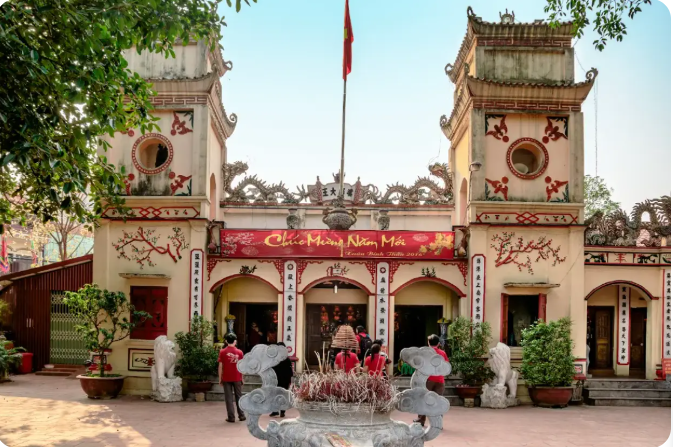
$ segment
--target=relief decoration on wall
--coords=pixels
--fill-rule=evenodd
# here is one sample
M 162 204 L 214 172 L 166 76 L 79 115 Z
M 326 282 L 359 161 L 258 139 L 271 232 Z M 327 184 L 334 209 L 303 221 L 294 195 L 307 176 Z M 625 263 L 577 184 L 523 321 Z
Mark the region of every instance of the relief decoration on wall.
M 497 210 L 499 211 L 487 211 L 477 214 L 476 218 L 476 222 L 481 223 L 507 223 L 530 224 L 574 224 L 578 223 L 578 215 L 570 213 L 532 213 L 528 211 L 520 212 L 508 212 Z
M 506 115 L 490 114 L 485 114 L 485 136 L 493 136 L 496 140 L 501 140 L 506 143 L 509 141 L 509 137 L 507 135 L 508 129 L 505 122 L 506 118 Z
M 568 139 L 568 117 L 547 117 L 547 125 L 544 130 L 545 135 L 542 139 L 543 143 L 547 144 L 550 140 L 555 142 L 561 138 Z
M 586 220 L 585 245 L 612 246 L 625 246 L 648 247 L 670 246 L 671 226 L 671 196 L 663 196 L 656 199 L 646 200 L 635 205 L 629 217 L 624 210 L 618 210 L 606 216 L 600 210 Z M 649 216 L 649 222 L 642 218 L 646 212 Z
M 671 265 L 671 253 L 637 253 L 586 251 L 584 261 L 585 265 L 619 265 L 642 266 L 667 266 Z
M 326 271 L 327 276 L 346 276 L 350 270 L 344 265 L 342 268 L 341 263 L 337 262 L 332 266 L 328 267 Z
M 183 135 L 188 133 L 193 132 L 194 111 L 184 111 L 182 112 L 173 112 L 174 119 L 172 123 L 171 130 L 171 135 L 175 136 L 176 134 Z M 187 120 L 189 120 L 192 129 L 187 127 Z M 183 119 L 181 119 L 181 115 Z
M 125 187 L 125 194 L 126 196 L 130 196 L 132 195 L 131 188 L 131 181 L 135 180 L 135 176 L 133 173 L 129 173 L 128 176 L 124 177 L 123 180 Z
M 515 238 L 515 232 L 503 232 L 500 234 L 496 234 L 491 238 L 492 242 L 491 246 L 496 252 L 495 266 L 498 267 L 509 264 L 515 265 L 521 273 L 524 269 L 531 275 L 534 273 L 531 258 L 529 254 L 536 254 L 535 263 L 537 263 L 541 260 L 552 260 L 552 266 L 555 266 L 566 261 L 566 257 L 559 257 L 560 247 L 552 248 L 553 239 L 549 239 L 545 236 L 541 236 L 536 240 L 531 240 L 525 243 L 522 237 Z M 525 262 L 519 259 L 519 255 L 525 255 Z
M 174 196 L 192 196 L 192 176 L 187 176 L 181 175 L 171 171 L 168 176 L 172 183 L 170 184 L 171 194 Z
M 156 265 L 151 257 L 153 253 L 160 255 L 167 255 L 176 263 L 182 258 L 181 251 L 189 248 L 189 244 L 186 243 L 184 234 L 180 228 L 176 227 L 173 228 L 173 233 L 167 237 L 168 241 L 164 247 L 159 241 L 160 237 L 153 235 L 157 230 L 139 227 L 137 231 L 133 232 L 122 231 L 123 235 L 117 242 L 112 244 L 115 249 L 118 253 L 118 258 L 133 261 L 140 265 L 141 270 L 146 265 L 152 267 Z M 126 251 L 130 248 L 130 252 Z
M 464 285 L 467 286 L 468 265 L 467 260 L 456 260 L 454 261 L 442 262 L 442 265 L 455 265 L 459 270 L 463 277 L 464 281 Z
M 434 278 L 436 277 L 436 272 L 434 267 L 425 267 L 421 269 L 421 274 L 423 277 Z
M 550 176 L 545 177 L 545 183 L 549 185 L 546 188 L 546 192 L 547 202 L 559 202 L 568 203 L 570 202 L 569 195 L 569 190 L 568 181 L 553 180 Z M 560 192 L 561 196 L 554 196 Z
M 150 220 L 155 219 L 191 219 L 199 217 L 199 210 L 192 206 L 179 206 L 153 207 L 129 207 L 129 216 L 136 218 L 146 219 Z M 106 208 L 102 213 L 101 217 L 113 219 L 123 218 L 116 208 Z
M 255 265 L 251 266 L 253 267 L 246 266 L 248 265 L 244 265 L 240 267 L 239 274 L 244 275 L 249 275 L 254 274 L 255 270 L 256 272 L 257 266 Z
M 485 188 L 485 201 L 508 201 L 508 188 L 507 184 L 509 181 L 508 177 L 503 177 L 499 180 L 494 180 L 486 179 Z M 489 185 L 493 188 L 492 195 L 490 190 Z M 502 197 L 497 196 L 496 194 L 502 194 Z

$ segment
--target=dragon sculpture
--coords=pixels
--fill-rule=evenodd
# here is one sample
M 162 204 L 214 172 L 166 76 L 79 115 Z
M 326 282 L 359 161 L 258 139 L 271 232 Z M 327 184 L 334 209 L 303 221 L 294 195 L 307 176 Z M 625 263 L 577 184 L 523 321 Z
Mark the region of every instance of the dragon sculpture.
M 663 196 L 657 199 L 647 200 L 635 205 L 629 217 L 624 210 L 618 210 L 606 215 L 599 211 L 586 220 L 585 242 L 588 245 L 655 247 L 661 246 L 665 237 L 666 246 L 670 246 L 671 224 L 670 218 L 671 214 L 671 196 Z M 649 221 L 643 221 L 643 215 L 646 211 L 649 215 Z
M 398 183 L 392 185 L 388 185 L 386 191 L 378 203 L 388 204 L 392 203 L 395 199 L 399 200 L 399 204 L 419 204 L 423 202 L 428 205 L 437 204 L 445 204 L 452 203 L 453 199 L 453 180 L 452 175 L 446 163 L 436 163 L 427 167 L 432 175 L 441 178 L 444 182 L 444 186 L 440 186 L 433 180 L 428 177 L 419 177 L 413 185 L 408 187 Z
M 422 203 L 427 205 L 448 204 L 453 203 L 453 177 L 446 163 L 436 163 L 428 167 L 430 174 L 443 180 L 443 186 L 429 177 L 420 177 L 409 187 L 399 183 L 388 185 L 385 193 L 381 194 L 376 186 L 370 184 L 365 185 L 358 179 L 354 186 L 353 204 L 386 204 L 417 205 Z M 306 189 L 303 185 L 297 188 L 297 192 L 293 193 L 289 191 L 283 182 L 273 184 L 269 184 L 255 176 L 245 175 L 238 185 L 232 186 L 235 178 L 246 173 L 249 165 L 240 161 L 223 165 L 222 170 L 223 188 L 227 202 L 240 203 L 277 203 L 296 204 L 308 199 L 321 204 L 318 190 L 323 186 L 318 177 L 317 184 Z M 338 182 L 338 176 L 334 177 Z
M 280 198 L 282 203 L 298 203 L 305 198 L 294 194 L 289 191 L 283 182 L 272 184 L 268 184 L 255 175 L 251 176 L 246 175 L 236 187 L 232 187 L 233 180 L 238 176 L 244 174 L 248 169 L 248 164 L 237 160 L 237 162 L 224 164 L 222 168 L 223 184 L 224 191 L 226 195 L 226 201 L 239 203 L 248 202 L 277 202 Z

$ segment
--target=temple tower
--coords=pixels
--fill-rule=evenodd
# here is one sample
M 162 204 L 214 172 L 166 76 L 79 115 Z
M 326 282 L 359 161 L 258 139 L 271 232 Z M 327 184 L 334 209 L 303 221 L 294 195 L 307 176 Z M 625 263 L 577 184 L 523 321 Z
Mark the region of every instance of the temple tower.
M 519 345 L 522 329 L 537 318 L 553 320 L 566 316 L 572 317 L 576 356 L 584 360 L 586 338 L 583 261 L 583 207 L 584 145 L 582 104 L 592 87 L 597 71 L 591 68 L 582 82 L 575 82 L 574 51 L 571 45 L 571 22 L 553 28 L 539 19 L 531 23 L 515 23 L 514 12 L 505 12 L 498 23 L 485 22 L 469 8 L 467 32 L 454 63 L 448 64 L 445 71 L 455 86 L 453 113 L 440 119 L 442 130 L 451 142 L 450 163 L 455 176 L 456 204 L 456 223 L 469 228 L 470 288 L 469 299 L 462 302 L 460 314 L 491 323 L 494 339 L 512 346 L 513 363 L 521 358 Z
M 143 133 L 138 129 L 129 129 L 110 138 L 111 148 L 104 154 L 113 165 L 125 167 L 126 203 L 131 209 L 133 217 L 125 221 L 112 209 L 105 210 L 95 238 L 94 281 L 106 289 L 125 292 L 137 309 L 149 312 L 153 317 L 135 330 L 130 340 L 114 346 L 110 361 L 120 373 L 132 376 L 147 376 L 133 371 L 147 371 L 142 363 L 152 348 L 153 340 L 161 334 L 173 339 L 176 332 L 188 330 L 191 317 L 197 314 L 212 320 L 213 312 L 212 295 L 205 290 L 205 259 L 208 221 L 218 218 L 222 186 L 221 169 L 226 160 L 226 141 L 235 129 L 236 115 L 227 116 L 222 104 L 220 77 L 232 68 L 232 63 L 224 61 L 219 49 L 212 50 L 206 43 L 193 41 L 186 45 L 176 44 L 174 58 L 166 58 L 160 54 L 131 50 L 125 55 L 131 69 L 152 83 L 157 95 L 150 98 L 159 129 Z M 126 386 L 134 392 L 142 392 L 148 381 L 127 380 Z

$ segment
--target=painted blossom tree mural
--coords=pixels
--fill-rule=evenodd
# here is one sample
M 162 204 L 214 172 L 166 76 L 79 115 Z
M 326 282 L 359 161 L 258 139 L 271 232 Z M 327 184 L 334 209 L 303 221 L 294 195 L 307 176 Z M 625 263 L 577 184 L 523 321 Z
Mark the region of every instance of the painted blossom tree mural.
M 522 237 L 515 238 L 515 232 L 504 232 L 495 235 L 491 238 L 492 242 L 491 247 L 496 251 L 497 255 L 495 262 L 496 267 L 509 264 L 515 265 L 519 271 L 525 270 L 531 275 L 534 273 L 530 254 L 536 254 L 535 263 L 541 260 L 553 260 L 552 266 L 565 262 L 566 257 L 559 257 L 560 247 L 552 248 L 553 239 L 549 239 L 545 236 L 541 236 L 536 240 L 531 240 L 525 243 Z M 519 258 L 525 256 L 525 261 Z
M 168 242 L 163 246 L 159 241 L 159 237 L 154 234 L 156 230 L 139 227 L 137 231 L 133 232 L 129 232 L 123 231 L 123 235 L 113 246 L 118 253 L 118 258 L 134 261 L 139 264 L 141 269 L 146 265 L 152 267 L 156 265 L 151 257 L 153 253 L 160 255 L 167 255 L 175 262 L 182 258 L 181 251 L 189 248 L 189 244 L 186 243 L 184 234 L 180 228 L 176 227 L 173 228 L 173 234 L 168 236 Z

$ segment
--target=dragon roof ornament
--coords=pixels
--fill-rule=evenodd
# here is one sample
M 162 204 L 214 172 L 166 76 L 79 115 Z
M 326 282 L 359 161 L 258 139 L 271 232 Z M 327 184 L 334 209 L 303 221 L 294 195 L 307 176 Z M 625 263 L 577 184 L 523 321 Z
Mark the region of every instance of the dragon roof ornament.
M 332 203 L 339 196 L 339 175 L 333 175 L 335 181 L 323 184 L 318 176 L 315 185 L 297 186 L 297 192 L 291 192 L 283 182 L 269 184 L 256 176 L 244 175 L 248 169 L 248 165 L 240 161 L 223 165 L 222 170 L 223 188 L 225 195 L 224 202 L 231 204 L 288 204 L 311 203 L 319 205 Z M 443 185 L 428 176 L 420 177 L 410 186 L 398 183 L 388 185 L 382 194 L 375 185 L 362 183 L 359 176 L 355 184 L 344 183 L 344 201 L 353 205 L 376 205 L 380 204 L 403 205 L 453 205 L 453 176 L 447 164 L 436 163 L 428 167 L 431 175 L 442 180 Z M 241 175 L 245 176 L 234 186 L 234 180 Z
M 646 200 L 635 205 L 630 215 L 621 209 L 606 215 L 599 211 L 586 220 L 585 245 L 652 247 L 671 246 L 671 196 L 663 196 L 656 199 Z M 649 215 L 649 221 L 644 221 L 643 216 L 646 211 Z

